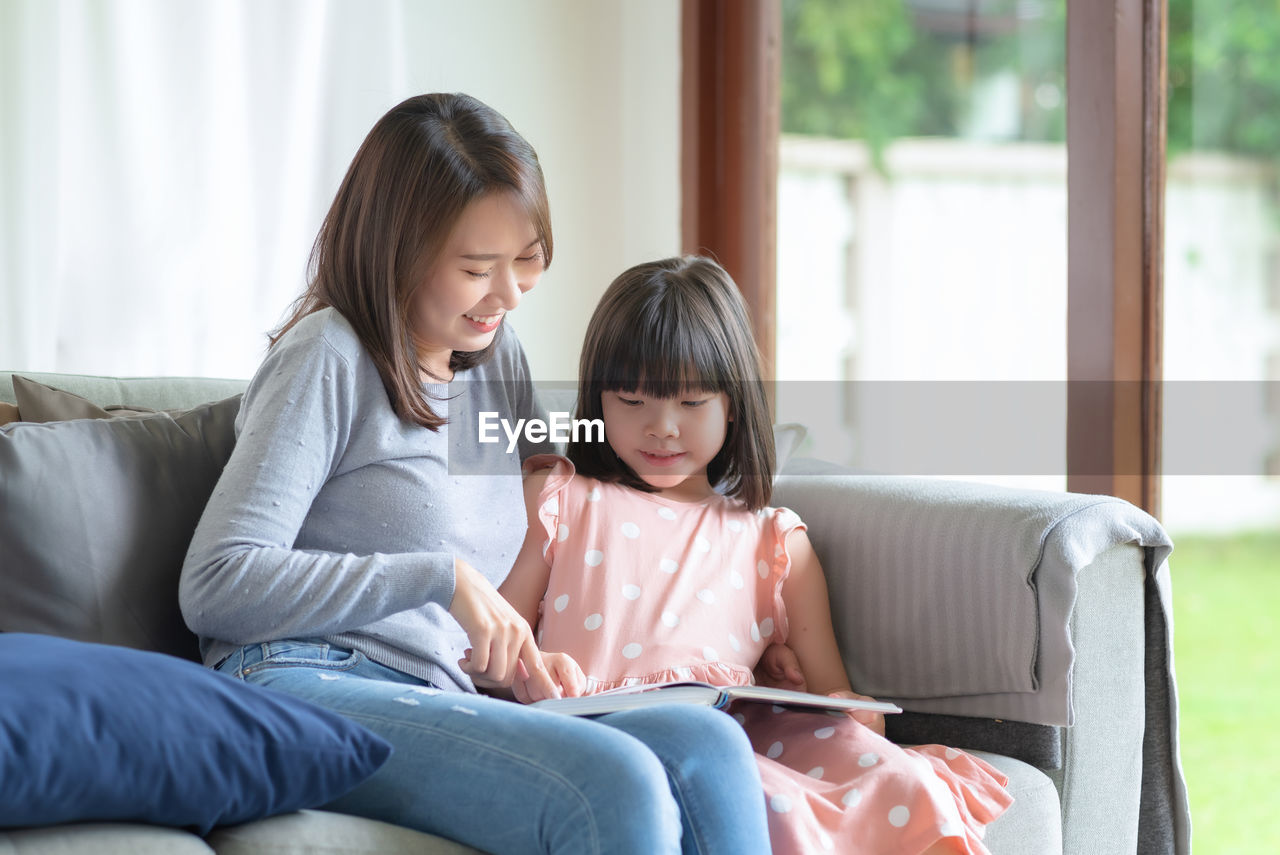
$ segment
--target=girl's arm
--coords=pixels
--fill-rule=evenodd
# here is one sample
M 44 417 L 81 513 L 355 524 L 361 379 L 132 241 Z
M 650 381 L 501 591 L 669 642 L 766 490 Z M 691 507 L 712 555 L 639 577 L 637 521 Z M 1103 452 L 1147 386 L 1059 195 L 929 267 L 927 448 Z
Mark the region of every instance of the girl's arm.
M 499 592 L 524 618 L 532 629 L 536 629 L 538 621 L 538 607 L 546 591 L 549 579 L 550 569 L 543 556 L 544 529 L 538 515 L 538 497 L 546 482 L 551 469 L 533 471 L 524 479 L 524 493 L 528 527 L 522 547 L 510 572 L 499 588 Z
M 809 692 L 827 695 L 836 694 L 847 697 L 866 697 L 852 691 L 833 630 L 827 589 L 822 568 L 804 529 L 795 529 L 788 536 L 788 552 L 791 558 L 791 570 L 783 583 L 782 594 L 788 622 L 786 645 L 794 651 Z M 884 723 L 882 715 L 865 711 L 853 712 L 854 718 L 883 735 Z

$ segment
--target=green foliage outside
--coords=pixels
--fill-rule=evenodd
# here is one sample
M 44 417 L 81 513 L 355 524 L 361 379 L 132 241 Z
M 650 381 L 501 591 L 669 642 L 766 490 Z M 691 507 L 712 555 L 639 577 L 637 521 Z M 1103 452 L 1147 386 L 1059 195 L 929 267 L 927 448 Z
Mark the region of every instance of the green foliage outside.
M 1018 89 L 1017 120 L 1010 140 L 1059 142 L 1065 140 L 1065 76 L 1066 0 L 995 0 L 979 4 L 980 15 L 971 29 L 942 26 L 920 11 L 943 5 L 896 0 L 783 0 L 782 124 L 784 132 L 866 140 L 877 154 L 895 137 L 982 137 L 969 126 L 983 86 L 1002 75 L 1016 77 Z M 1280 0 L 1168 0 L 1168 144 L 1171 155 L 1192 148 L 1268 157 L 1280 154 Z
M 1274 613 L 1280 601 L 1280 531 L 1220 537 L 1173 536 L 1175 549 L 1170 561 L 1173 594 L 1175 665 L 1181 713 L 1181 755 L 1192 809 L 1193 851 L 1199 855 L 1280 852 L 1280 829 L 1273 820 L 1275 793 L 1280 790 L 1280 732 L 1275 725 L 1276 708 L 1280 708 L 1280 625 Z

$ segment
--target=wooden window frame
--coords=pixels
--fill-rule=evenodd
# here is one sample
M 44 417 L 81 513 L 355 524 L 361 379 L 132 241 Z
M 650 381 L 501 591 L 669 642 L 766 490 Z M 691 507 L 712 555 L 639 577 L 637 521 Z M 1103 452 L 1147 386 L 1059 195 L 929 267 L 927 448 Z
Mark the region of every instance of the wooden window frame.
M 1119 496 L 1158 516 L 1160 499 L 1163 212 L 1165 156 L 1166 0 L 1070 0 L 1067 19 L 1068 157 L 1068 347 L 1067 490 Z M 682 0 L 682 244 L 685 251 L 715 255 L 737 280 L 751 309 L 767 376 L 775 376 L 777 184 L 781 21 L 780 0 Z

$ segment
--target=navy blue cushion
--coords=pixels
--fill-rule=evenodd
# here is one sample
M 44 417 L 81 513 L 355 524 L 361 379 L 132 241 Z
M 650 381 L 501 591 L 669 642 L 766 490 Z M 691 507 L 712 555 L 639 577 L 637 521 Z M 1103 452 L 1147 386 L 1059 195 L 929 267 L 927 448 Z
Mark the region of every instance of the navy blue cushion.
M 44 825 L 73 821 L 120 820 L 193 828 L 203 834 L 216 825 L 240 823 L 287 811 L 319 806 L 339 797 L 377 770 L 392 752 L 389 744 L 367 729 L 332 712 L 293 697 L 239 681 L 196 664 L 163 654 L 34 634 L 0 633 L 0 827 Z

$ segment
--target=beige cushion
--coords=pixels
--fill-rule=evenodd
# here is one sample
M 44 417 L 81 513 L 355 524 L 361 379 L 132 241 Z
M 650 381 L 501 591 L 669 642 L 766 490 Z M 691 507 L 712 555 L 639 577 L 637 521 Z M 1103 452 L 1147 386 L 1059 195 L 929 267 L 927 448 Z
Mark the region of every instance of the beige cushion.
M 198 837 L 183 830 L 136 824 L 120 823 L 85 823 L 49 827 L 0 831 L 0 855 L 213 855 L 214 850 Z
M 99 419 L 126 416 L 144 415 L 156 412 L 152 409 L 125 405 L 101 407 L 82 397 L 41 383 L 19 375 L 13 375 L 12 382 L 18 410 L 22 413 L 24 421 L 40 423 L 78 419 Z
M 16 405 L 5 402 L 0 402 L 0 426 L 21 420 L 19 408 Z
M 320 852 L 329 855 L 435 855 L 483 855 L 477 850 L 443 838 L 379 821 L 323 811 L 305 810 L 241 825 L 215 829 L 207 838 L 209 844 L 220 855 L 313 855 Z

